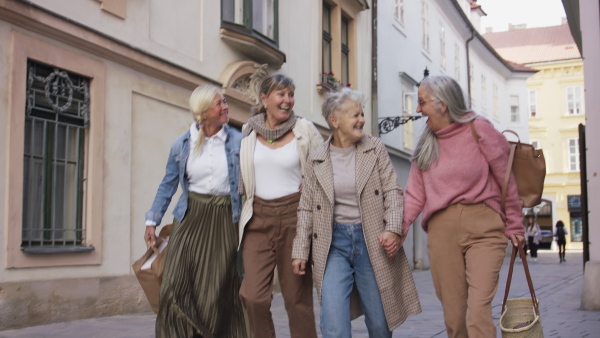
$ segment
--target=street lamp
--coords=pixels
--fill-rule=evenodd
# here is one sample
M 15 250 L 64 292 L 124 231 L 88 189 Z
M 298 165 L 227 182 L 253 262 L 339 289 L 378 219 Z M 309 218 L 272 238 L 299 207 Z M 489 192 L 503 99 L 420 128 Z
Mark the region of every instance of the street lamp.
M 389 133 L 390 132 L 397 128 L 401 125 L 405 124 L 410 121 L 414 121 L 423 117 L 420 115 L 416 115 L 402 114 L 401 116 L 393 117 L 389 117 L 377 118 L 381 121 L 378 124 L 379 133 L 380 135 Z M 429 71 L 426 66 L 423 72 L 424 78 L 429 76 Z M 418 87 L 421 83 L 417 83 L 416 86 Z
M 380 121 L 378 125 L 379 127 L 379 135 L 388 133 L 402 125 L 410 121 L 418 120 L 423 117 L 419 115 L 410 115 L 404 114 L 401 116 L 395 117 L 391 117 L 379 118 Z

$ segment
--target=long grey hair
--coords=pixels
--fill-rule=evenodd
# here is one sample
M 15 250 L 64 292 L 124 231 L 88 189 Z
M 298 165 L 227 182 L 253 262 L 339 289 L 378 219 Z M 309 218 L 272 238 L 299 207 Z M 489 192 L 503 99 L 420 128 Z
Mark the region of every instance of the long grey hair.
M 461 87 L 453 78 L 443 75 L 429 76 L 421 81 L 420 86 L 424 86 L 424 88 L 429 89 L 430 95 L 429 99 L 438 103 L 443 102 L 447 106 L 450 119 L 452 122 L 463 123 L 469 122 L 475 118 L 475 114 L 469 114 L 473 112 L 466 105 L 463 93 Z M 439 155 L 439 151 L 437 137 L 434 131 L 426 127 L 419 140 L 412 157 L 410 161 L 416 161 L 417 166 L 424 171 L 428 170 L 434 162 L 438 161 Z

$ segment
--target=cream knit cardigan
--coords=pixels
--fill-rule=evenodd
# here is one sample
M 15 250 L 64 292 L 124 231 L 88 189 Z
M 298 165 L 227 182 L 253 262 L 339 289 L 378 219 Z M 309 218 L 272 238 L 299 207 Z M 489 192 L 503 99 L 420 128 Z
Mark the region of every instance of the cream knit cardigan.
M 242 139 L 240 151 L 240 161 L 241 177 L 243 180 L 246 199 L 243 204 L 239 224 L 239 244 L 241 244 L 243 237 L 245 227 L 253 215 L 253 205 L 255 189 L 254 155 L 257 139 L 257 135 L 256 131 L 252 131 L 248 136 Z M 304 178 L 306 161 L 310 150 L 323 142 L 323 138 L 313 123 L 306 119 L 297 116 L 296 124 L 292 130 L 296 139 L 302 174 Z M 242 129 L 248 128 L 245 124 Z

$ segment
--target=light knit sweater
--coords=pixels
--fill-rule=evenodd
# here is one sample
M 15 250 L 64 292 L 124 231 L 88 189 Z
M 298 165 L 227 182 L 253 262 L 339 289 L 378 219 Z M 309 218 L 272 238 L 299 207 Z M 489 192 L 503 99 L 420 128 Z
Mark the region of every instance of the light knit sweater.
M 513 234 L 523 235 L 525 230 L 522 224 L 522 211 L 518 196 L 516 183 L 512 173 L 509 181 L 506 202 L 506 215 L 501 209 L 501 190 L 506 172 L 510 148 L 509 144 L 504 135 L 495 129 L 487 119 L 478 116 L 474 122 L 474 126 L 479 138 L 479 145 L 475 140 L 468 123 L 454 123 L 436 132 L 439 148 L 439 159 L 426 171 L 421 171 L 413 161 L 404 197 L 404 212 L 403 227 L 405 232 L 422 211 L 422 226 L 427 232 L 427 222 L 435 212 L 455 204 L 475 204 L 483 202 L 498 213 L 506 225 L 505 232 L 506 236 Z

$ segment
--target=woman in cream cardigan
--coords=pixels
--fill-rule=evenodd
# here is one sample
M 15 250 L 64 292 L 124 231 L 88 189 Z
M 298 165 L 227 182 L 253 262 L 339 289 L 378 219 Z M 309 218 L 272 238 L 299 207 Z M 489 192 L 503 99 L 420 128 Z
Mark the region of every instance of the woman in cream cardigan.
M 254 337 L 276 337 L 270 309 L 272 297 L 274 271 L 277 266 L 279 281 L 288 314 L 291 337 L 311 338 L 317 336 L 314 318 L 311 274 L 304 276 L 295 275 L 290 264 L 292 245 L 296 232 L 297 212 L 305 165 L 309 150 L 324 141 L 316 128 L 309 120 L 294 116 L 293 112 L 295 87 L 291 79 L 281 74 L 273 74 L 263 79 L 259 92 L 261 104 L 256 108 L 257 112 L 243 128 L 244 137 L 241 144 L 240 157 L 241 178 L 240 191 L 246 196 L 239 224 L 239 235 L 245 273 L 239 295 L 246 305 Z

